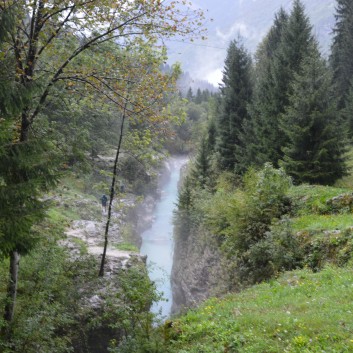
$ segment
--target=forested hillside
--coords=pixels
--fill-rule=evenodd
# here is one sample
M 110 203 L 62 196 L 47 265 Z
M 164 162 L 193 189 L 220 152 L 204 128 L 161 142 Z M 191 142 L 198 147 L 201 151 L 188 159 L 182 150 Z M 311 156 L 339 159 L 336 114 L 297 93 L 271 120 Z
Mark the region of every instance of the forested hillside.
M 180 192 L 175 224 L 175 247 L 173 272 L 174 298 L 174 312 L 182 311 L 184 307 L 195 307 L 209 297 L 222 296 L 229 292 L 237 292 L 265 281 L 273 282 L 281 272 L 305 268 L 318 273 L 329 264 L 349 268 L 352 262 L 352 230 L 353 226 L 351 184 L 351 88 L 353 73 L 348 55 L 353 54 L 352 39 L 353 7 L 349 1 L 339 0 L 337 4 L 331 51 L 327 61 L 321 53 L 303 2 L 295 0 L 289 11 L 280 8 L 275 15 L 272 26 L 252 57 L 242 42 L 235 39 L 229 44 L 219 96 L 209 104 L 215 108 L 210 113 L 193 160 L 185 174 Z M 350 351 L 349 335 L 338 335 L 336 344 L 329 338 L 323 343 L 319 338 L 318 326 L 329 327 L 330 321 L 308 323 L 309 318 L 303 317 L 303 327 L 280 324 L 287 327 L 283 337 L 278 333 L 270 343 L 266 334 L 271 316 L 277 310 L 273 305 L 265 315 L 261 325 L 231 315 L 237 328 L 230 329 L 232 318 L 225 319 L 209 341 L 201 342 L 195 337 L 208 336 L 207 325 L 217 324 L 216 316 L 221 322 L 226 315 L 221 307 L 232 306 L 241 313 L 253 310 L 256 317 L 266 310 L 262 302 L 257 309 L 246 307 L 246 298 L 264 298 L 271 295 L 271 285 L 253 289 L 219 302 L 211 300 L 200 308 L 175 321 L 175 329 L 171 329 L 170 351 L 243 352 L 288 351 Z M 255 327 L 264 329 L 258 340 L 250 334 Z M 334 268 L 332 271 L 338 275 L 350 272 Z M 325 279 L 319 276 L 314 280 L 326 285 Z M 281 277 L 276 285 L 284 286 Z M 300 272 L 297 276 L 311 280 Z M 314 327 L 306 332 L 305 325 Z M 285 335 L 294 329 L 295 335 Z M 276 343 L 278 336 L 285 341 Z M 334 310 L 340 310 L 340 302 Z M 285 310 L 285 303 L 279 310 Z
M 156 175 L 165 151 L 163 143 L 172 133 L 172 127 L 181 119 L 166 108 L 176 94 L 175 82 L 179 74 L 178 65 L 165 73 L 160 69 L 167 58 L 165 48 L 158 45 L 159 40 L 174 37 L 197 38 L 204 33 L 202 12 L 182 3 L 162 4 L 158 1 L 107 1 L 103 0 L 75 1 L 20 0 L 0 2 L 0 252 L 1 268 L 0 305 L 0 352 L 68 352 L 107 351 L 110 339 L 113 348 L 134 336 L 132 328 L 146 315 L 139 325 L 149 330 L 152 323 L 148 310 L 155 293 L 142 265 L 125 272 L 120 270 L 133 266 L 124 260 L 119 268 L 111 264 L 110 254 L 120 253 L 114 246 L 119 245 L 129 231 L 120 227 L 124 219 L 123 209 L 133 201 L 119 194 L 133 193 L 135 201 L 156 188 Z M 99 225 L 98 243 L 83 240 L 92 229 L 95 221 Z M 129 288 L 133 281 L 144 296 L 139 302 Z M 69 229 L 81 219 L 84 224 L 91 221 L 90 229 Z M 106 194 L 101 216 L 98 205 L 102 194 Z M 65 233 L 77 236 L 68 239 Z M 132 312 L 142 316 L 133 318 Z M 118 231 L 118 245 L 115 235 Z
M 110 1 L 106 0 L 0 1 L 0 353 L 74 353 L 297 352 L 352 352 L 353 329 L 351 320 L 353 245 L 352 147 L 353 125 L 353 5 L 351 0 L 321 1 L 291 1 L 280 7 L 281 1 L 236 1 L 226 8 L 209 0 L 201 4 L 180 1 L 138 0 Z M 157 178 L 167 155 L 189 155 L 190 161 L 182 174 L 174 218 L 173 315 L 167 322 L 149 309 L 164 296 L 147 276 L 146 258 L 139 254 L 139 231 L 152 221 L 155 201 L 161 196 Z M 171 40 L 199 41 L 206 35 L 206 29 L 228 37 L 221 88 L 215 92 L 210 86 L 177 88 L 177 79 L 188 77 L 177 65 L 167 67 L 168 53 L 164 44 Z M 253 53 L 238 36 L 239 18 L 251 19 L 252 38 L 262 38 Z M 217 29 L 198 7 L 215 6 L 217 14 L 232 24 L 232 28 Z M 323 47 L 317 28 L 333 37 Z M 203 57 L 205 65 L 213 58 Z

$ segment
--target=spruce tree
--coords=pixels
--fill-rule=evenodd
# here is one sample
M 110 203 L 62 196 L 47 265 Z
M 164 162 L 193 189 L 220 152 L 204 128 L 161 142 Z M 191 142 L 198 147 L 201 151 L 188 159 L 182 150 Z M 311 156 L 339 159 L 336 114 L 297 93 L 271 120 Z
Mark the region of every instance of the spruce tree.
M 186 95 L 186 100 L 187 98 L 190 102 L 194 100 L 193 92 L 191 87 L 189 87 L 189 88 Z
M 346 128 L 347 133 L 349 141 L 352 143 L 353 133 L 353 84 L 346 97 L 345 102 L 345 107 L 340 111 L 343 122 Z
M 209 99 L 211 95 L 210 94 L 209 90 L 207 88 L 205 91 L 204 89 L 201 93 L 201 101 L 207 102 Z
M 210 155 L 214 153 L 215 152 L 217 135 L 217 130 L 215 120 L 216 119 L 212 118 L 208 121 L 207 130 L 207 146 L 208 152 Z
M 212 182 L 213 176 L 214 171 L 212 167 L 212 159 L 215 151 L 216 137 L 217 132 L 215 122 L 213 118 L 208 121 L 207 129 L 205 135 L 202 137 L 197 150 L 193 165 L 193 169 L 191 171 L 191 175 L 196 184 L 202 188 L 204 188 L 207 186 L 211 186 Z
M 57 179 L 56 167 L 60 164 L 52 145 L 39 130 L 36 131 L 37 137 L 30 133 L 30 138 L 25 141 L 21 140 L 21 135 L 18 128 L 21 111 L 30 101 L 38 89 L 38 85 L 31 82 L 20 84 L 17 78 L 14 64 L 15 60 L 10 50 L 0 59 L 0 187 L 0 260 L 9 258 L 9 272 L 6 302 L 3 312 L 3 317 L 7 325 L 13 321 L 17 290 L 17 280 L 20 256 L 32 250 L 38 240 L 32 226 L 45 216 L 45 203 L 42 199 L 43 193 L 56 183 Z M 16 6 L 5 9 L 1 14 L 0 29 L 0 52 L 5 41 L 15 30 L 15 16 Z M 0 329 L 3 334 L 10 326 L 3 325 Z
M 251 108 L 252 114 L 252 125 L 249 129 L 255 138 L 248 148 L 248 153 L 256 158 L 255 163 L 260 165 L 266 162 L 271 162 L 274 166 L 278 167 L 278 162 L 283 156 L 282 148 L 286 142 L 286 135 L 281 131 L 280 122 L 281 117 L 289 103 L 288 98 L 291 93 L 291 83 L 295 75 L 299 72 L 303 59 L 308 55 L 309 49 L 312 45 L 314 41 L 311 31 L 312 29 L 308 18 L 305 14 L 304 6 L 299 0 L 295 0 L 293 6 L 292 10 L 288 18 L 283 9 L 277 14 L 274 24 L 270 31 L 260 52 L 260 59 L 258 71 L 264 67 L 263 73 L 259 74 L 258 79 L 255 100 Z M 254 151 L 250 150 L 252 145 Z
M 288 14 L 281 8 L 275 15 L 274 22 L 266 37 L 259 46 L 256 54 L 255 79 L 255 83 L 253 99 L 249 107 L 250 119 L 244 122 L 244 135 L 243 137 L 246 148 L 244 156 L 244 163 L 249 166 L 252 165 L 262 165 L 269 160 L 275 165 L 278 158 L 275 147 L 279 132 L 277 119 L 275 118 L 278 114 L 278 108 L 274 99 L 274 89 L 273 62 L 281 42 L 283 33 L 288 21 Z
M 344 134 L 341 123 L 337 117 L 336 101 L 332 98 L 331 79 L 330 73 L 317 48 L 314 43 L 310 55 L 305 58 L 298 73 L 295 78 L 291 87 L 292 94 L 289 98 L 289 103 L 283 116 L 281 127 L 285 133 L 288 141 L 283 150 L 284 154 L 282 165 L 288 174 L 292 176 L 297 183 L 309 183 L 332 184 L 346 173 L 346 168 L 344 156 L 345 150 L 345 144 Z
M 203 100 L 201 90 L 202 89 L 198 88 L 197 91 L 195 98 L 195 103 L 197 104 L 201 104 Z
M 251 100 L 252 92 L 251 70 L 252 66 L 251 57 L 244 47 L 236 41 L 232 41 L 228 48 L 223 74 L 223 83 L 221 89 L 221 93 L 219 109 L 217 117 L 217 127 L 218 133 L 217 150 L 219 153 L 219 165 L 222 170 L 229 170 L 234 171 L 241 160 L 241 155 L 243 147 L 243 141 L 240 139 L 243 132 L 243 121 L 248 118 L 247 106 Z
M 208 146 L 207 136 L 204 136 L 201 140 L 198 148 L 196 156 L 194 161 L 192 170 L 191 175 L 196 182 L 201 188 L 205 188 L 210 176 L 211 165 L 210 160 L 210 155 L 209 151 Z
M 335 86 L 335 92 L 338 99 L 339 108 L 341 109 L 345 107 L 351 84 L 353 77 L 353 59 L 352 61 L 353 53 L 353 2 L 350 0 L 337 0 L 336 15 L 335 14 L 336 22 L 333 32 L 334 36 L 330 61 L 333 72 L 333 79 Z

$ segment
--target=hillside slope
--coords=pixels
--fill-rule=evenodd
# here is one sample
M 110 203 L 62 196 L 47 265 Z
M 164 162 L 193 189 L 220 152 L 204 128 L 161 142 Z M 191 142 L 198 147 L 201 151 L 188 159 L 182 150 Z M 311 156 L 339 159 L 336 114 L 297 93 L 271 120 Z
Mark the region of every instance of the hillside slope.
M 222 299 L 211 299 L 198 308 L 177 319 L 171 324 L 172 328 L 168 330 L 169 340 L 167 346 L 167 352 L 174 353 L 219 353 L 230 352 L 247 353 L 264 352 L 268 353 L 291 352 L 295 353 L 310 352 L 353 352 L 353 323 L 352 319 L 353 305 L 353 271 L 349 267 L 342 269 L 328 267 L 318 273 L 313 273 L 308 270 L 289 272 L 270 282 L 255 286 L 238 294 L 231 294 Z

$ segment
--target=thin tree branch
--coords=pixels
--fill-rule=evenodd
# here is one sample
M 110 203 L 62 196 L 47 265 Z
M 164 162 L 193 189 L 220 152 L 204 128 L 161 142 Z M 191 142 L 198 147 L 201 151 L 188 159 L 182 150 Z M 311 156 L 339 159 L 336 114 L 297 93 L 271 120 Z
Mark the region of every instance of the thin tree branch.
M 71 15 L 75 8 L 75 5 L 73 5 L 70 10 L 70 11 L 66 17 L 59 25 L 53 34 L 49 37 L 47 41 L 39 50 L 37 54 L 37 56 L 40 56 L 41 54 L 45 49 L 59 33 Z
M 41 97 L 37 106 L 32 114 L 30 118 L 30 122 L 31 124 L 38 114 L 48 95 L 52 86 L 57 80 L 62 73 L 64 69 L 68 66 L 70 62 L 82 52 L 86 50 L 90 47 L 96 42 L 108 35 L 132 22 L 146 14 L 145 12 L 144 12 L 129 19 L 117 26 L 93 38 L 88 42 L 82 46 L 76 49 L 64 62 L 57 70 L 48 84 Z M 120 35 L 125 37 L 125 34 Z

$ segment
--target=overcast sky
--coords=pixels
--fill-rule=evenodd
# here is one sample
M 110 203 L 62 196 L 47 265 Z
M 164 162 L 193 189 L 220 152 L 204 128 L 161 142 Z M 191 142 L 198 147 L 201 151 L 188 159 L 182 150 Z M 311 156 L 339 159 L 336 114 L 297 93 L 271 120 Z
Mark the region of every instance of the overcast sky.
M 182 43 L 178 41 L 168 42 L 170 63 L 177 61 L 182 63 L 183 70 L 189 72 L 193 78 L 206 80 L 217 86 L 221 80 L 224 61 L 229 42 L 240 35 L 246 48 L 253 54 L 258 45 L 273 23 L 274 15 L 282 5 L 289 12 L 292 6 L 292 0 L 193 0 L 194 5 L 207 10 L 207 17 L 214 20 L 207 23 L 208 31 L 208 40 L 191 43 Z M 320 41 L 322 51 L 326 56 L 329 50 L 330 34 L 332 29 L 335 0 L 302 0 L 313 25 L 314 33 Z

